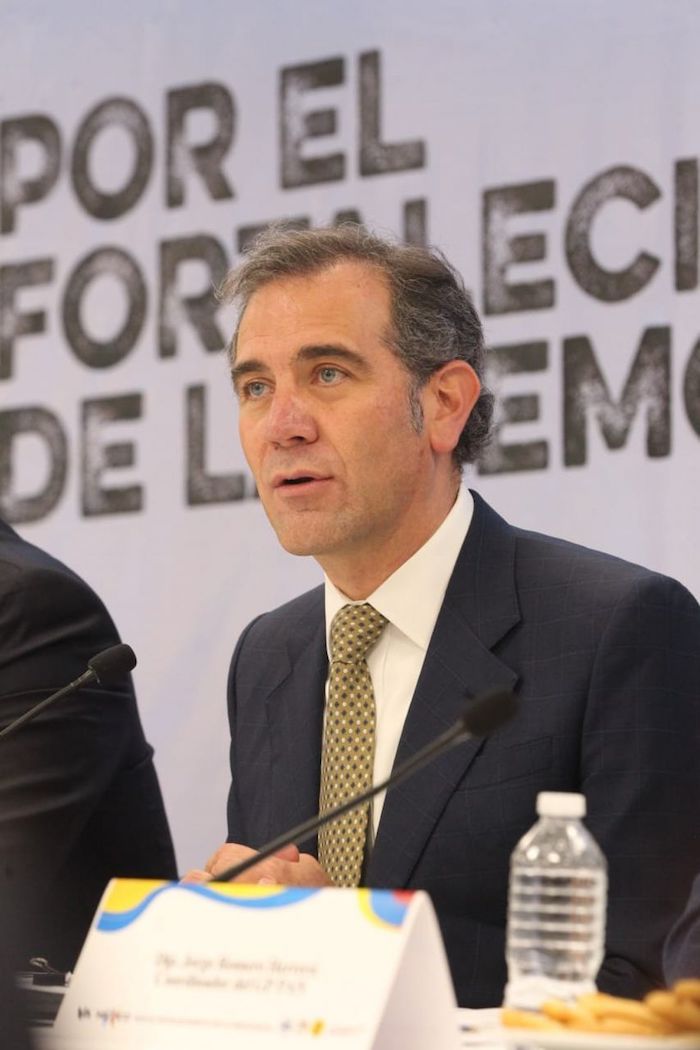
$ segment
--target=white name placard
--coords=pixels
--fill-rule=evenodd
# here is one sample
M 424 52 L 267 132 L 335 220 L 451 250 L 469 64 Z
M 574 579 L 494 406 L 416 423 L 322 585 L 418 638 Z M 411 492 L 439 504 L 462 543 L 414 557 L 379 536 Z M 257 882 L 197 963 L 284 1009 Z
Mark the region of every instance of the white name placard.
M 55 1046 L 142 1050 L 205 1050 L 223 1045 L 263 1050 L 313 1045 L 369 1050 L 439 1050 L 458 1047 L 455 1001 L 446 958 L 432 904 L 425 893 L 216 884 L 184 884 L 138 880 L 114 880 L 106 890 L 51 1034 L 41 1041 Z

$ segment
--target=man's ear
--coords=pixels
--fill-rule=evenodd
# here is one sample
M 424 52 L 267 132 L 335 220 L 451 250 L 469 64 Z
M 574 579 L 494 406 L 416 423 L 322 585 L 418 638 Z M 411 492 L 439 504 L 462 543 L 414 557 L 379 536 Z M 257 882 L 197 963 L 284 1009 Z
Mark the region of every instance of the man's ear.
M 458 442 L 461 433 L 479 397 L 481 390 L 481 383 L 474 370 L 469 364 L 461 360 L 452 360 L 443 366 L 430 377 L 423 391 L 423 403 L 425 424 L 428 429 L 432 450 L 437 453 L 452 453 Z

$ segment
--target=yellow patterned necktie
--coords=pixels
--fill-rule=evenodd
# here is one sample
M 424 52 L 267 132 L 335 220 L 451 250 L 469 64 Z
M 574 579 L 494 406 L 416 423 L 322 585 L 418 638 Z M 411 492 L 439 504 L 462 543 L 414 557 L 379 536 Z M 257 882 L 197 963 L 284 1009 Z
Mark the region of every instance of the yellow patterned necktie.
M 320 808 L 321 814 L 368 788 L 372 784 L 375 743 L 375 704 L 372 683 L 366 659 L 367 653 L 377 640 L 388 620 L 366 603 L 359 605 L 346 605 L 334 616 L 330 633 L 331 658 L 328 695 L 325 717 L 321 771 Z M 360 883 L 370 807 L 369 803 L 319 829 L 319 861 L 336 886 L 356 886 Z

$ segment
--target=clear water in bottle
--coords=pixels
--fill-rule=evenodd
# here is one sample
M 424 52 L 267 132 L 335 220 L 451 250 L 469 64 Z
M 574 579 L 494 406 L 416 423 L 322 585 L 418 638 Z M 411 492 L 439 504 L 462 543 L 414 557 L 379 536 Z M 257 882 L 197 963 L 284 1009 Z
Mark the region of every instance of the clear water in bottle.
M 595 979 L 603 958 L 607 893 L 607 866 L 603 854 L 581 820 L 585 813 L 585 800 L 582 795 L 546 792 L 538 795 L 537 806 L 539 820 L 517 845 L 511 859 L 506 946 L 508 977 L 505 998 L 506 1004 L 523 1008 L 536 1008 L 548 997 L 571 999 L 582 993 L 595 990 Z

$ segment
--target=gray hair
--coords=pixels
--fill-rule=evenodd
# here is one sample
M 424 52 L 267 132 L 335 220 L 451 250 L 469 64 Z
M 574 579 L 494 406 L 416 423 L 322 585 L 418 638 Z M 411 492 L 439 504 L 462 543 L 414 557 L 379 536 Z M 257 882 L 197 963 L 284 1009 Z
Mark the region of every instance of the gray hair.
M 389 335 L 389 344 L 412 378 L 410 401 L 412 418 L 417 430 L 423 424 L 418 393 L 433 373 L 452 360 L 464 360 L 483 382 L 485 351 L 481 322 L 459 274 L 438 249 L 390 242 L 355 224 L 312 229 L 294 229 L 280 225 L 270 227 L 256 238 L 240 266 L 231 271 L 221 286 L 219 296 L 222 301 L 238 305 L 240 319 L 253 294 L 263 286 L 283 278 L 311 275 L 343 261 L 355 261 L 372 266 L 385 275 L 391 292 L 392 330 Z M 482 387 L 482 392 L 465 425 L 452 456 L 457 467 L 475 461 L 488 441 L 493 407 L 493 395 Z M 230 344 L 231 360 L 235 359 L 238 326 Z

